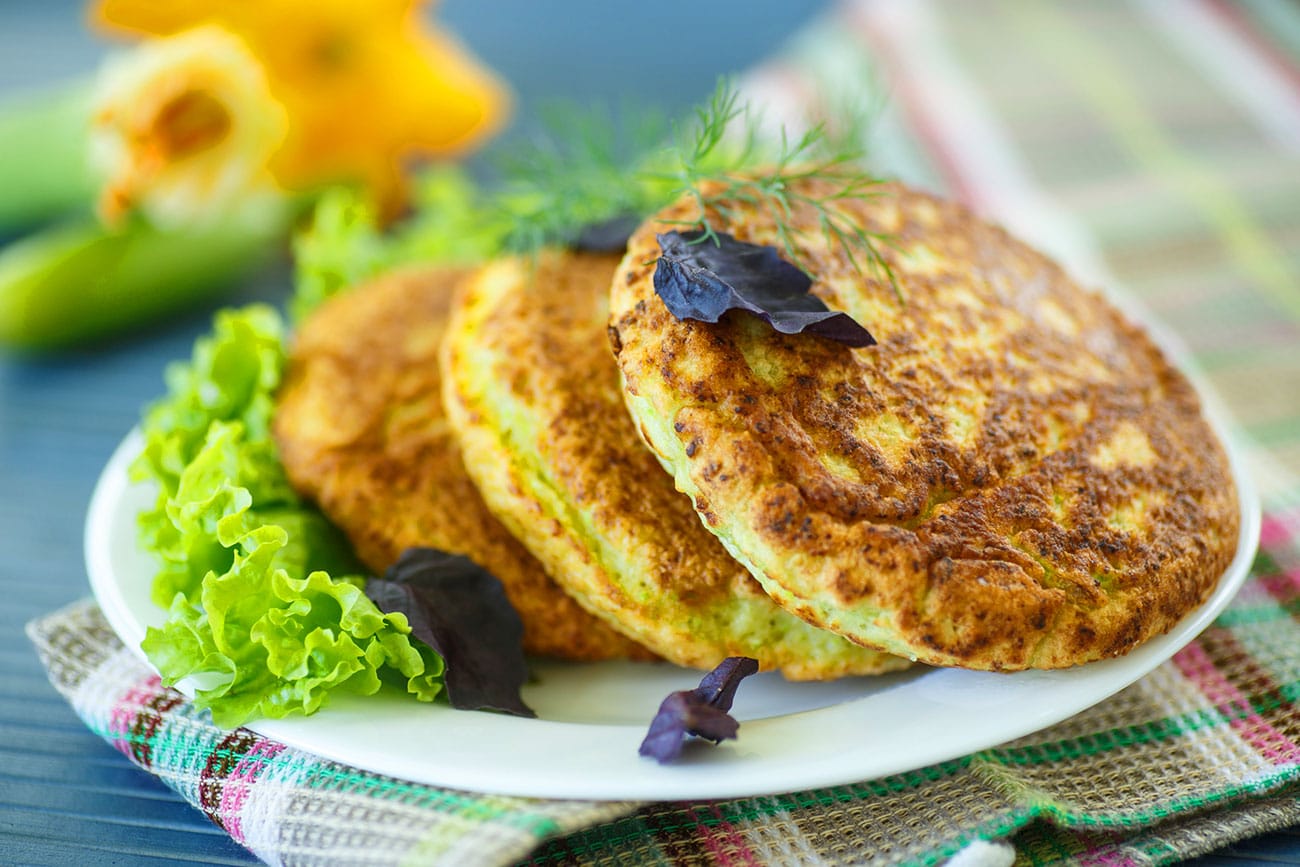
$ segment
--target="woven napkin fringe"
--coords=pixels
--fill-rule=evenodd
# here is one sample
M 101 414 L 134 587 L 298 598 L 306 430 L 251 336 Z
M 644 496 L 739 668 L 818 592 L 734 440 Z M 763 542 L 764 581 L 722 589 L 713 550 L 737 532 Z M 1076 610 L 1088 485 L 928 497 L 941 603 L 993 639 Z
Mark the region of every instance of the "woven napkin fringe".
M 87 599 L 30 623 L 26 629 L 53 683 L 89 728 L 140 767 L 153 774 L 268 865 L 499 865 L 524 857 L 544 840 L 629 813 L 636 805 L 619 802 L 557 801 L 481 795 L 420 785 L 365 772 L 294 749 L 244 729 L 222 731 L 176 691 L 163 687 L 157 676 L 117 639 L 96 605 Z
M 1183 818 L 1161 823 L 1138 833 L 1063 829 L 1046 822 L 1033 823 L 1014 838 L 1018 865 L 1042 865 L 1066 863 L 1120 865 L 1163 865 L 1206 854 L 1230 844 L 1256 835 L 1293 826 L 1300 821 L 1300 786 L 1293 784 L 1270 796 L 1243 801 L 1232 808 L 1193 814 Z

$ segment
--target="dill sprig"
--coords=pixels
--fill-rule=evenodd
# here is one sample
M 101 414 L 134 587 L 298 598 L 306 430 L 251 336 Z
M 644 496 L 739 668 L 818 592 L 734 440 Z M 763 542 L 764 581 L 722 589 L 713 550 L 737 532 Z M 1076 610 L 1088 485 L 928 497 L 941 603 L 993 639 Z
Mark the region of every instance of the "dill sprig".
M 834 136 L 820 123 L 792 139 L 783 129 L 776 143 L 761 134 L 761 118 L 752 112 L 730 80 L 724 78 L 686 124 L 669 124 L 639 112 L 623 112 L 640 121 L 629 129 L 619 130 L 608 115 L 572 110 L 551 115 L 549 135 L 536 137 L 501 166 L 506 184 L 495 200 L 512 225 L 505 247 L 515 253 L 533 253 L 546 246 L 572 242 L 587 226 L 629 214 L 644 218 L 685 194 L 699 203 L 700 219 L 683 224 L 700 232 L 699 241 L 719 242 L 712 213 L 729 220 L 737 215 L 733 202 L 765 210 L 774 216 L 779 245 L 791 262 L 802 267 L 793 225 L 796 210 L 810 209 L 828 243 L 839 247 L 860 275 L 869 270 L 887 279 L 900 301 L 902 296 L 890 266 L 879 250 L 889 237 L 869 231 L 840 206 L 876 195 L 881 181 L 865 172 L 860 146 L 861 129 L 851 125 L 844 135 Z M 822 180 L 822 192 L 803 192 L 802 181 Z
M 720 242 L 710 216 L 711 211 L 731 221 L 737 215 L 729 202 L 741 202 L 773 213 L 779 244 L 791 262 L 802 267 L 792 225 L 795 210 L 801 207 L 811 209 L 828 244 L 839 246 L 859 274 L 865 276 L 863 258 L 867 268 L 887 279 L 900 303 L 903 296 L 888 262 L 880 252 L 880 245 L 890 243 L 888 236 L 870 231 L 838 207 L 843 202 L 871 198 L 883 181 L 864 172 L 860 119 L 850 114 L 851 125 L 844 135 L 832 136 L 824 122 L 813 126 L 792 140 L 783 126 L 776 149 L 764 146 L 759 134 L 759 119 L 740 103 L 738 92 L 723 80 L 706 105 L 697 110 L 695 126 L 675 148 L 675 170 L 666 176 L 676 182 L 675 194 L 692 196 L 699 206 L 700 219 L 687 223 L 700 233 L 699 241 Z M 829 190 L 815 195 L 800 191 L 801 183 L 810 180 L 821 180 Z M 728 150 L 727 145 L 739 125 L 739 143 Z
M 511 226 L 503 245 L 508 252 L 530 254 L 548 246 L 569 244 L 588 226 L 626 215 L 644 216 L 664 204 L 664 193 L 643 177 L 639 169 L 647 153 L 660 146 L 670 127 L 664 116 L 652 112 L 623 110 L 621 117 L 631 121 L 617 124 L 611 115 L 556 105 L 544 113 L 545 128 L 522 143 L 498 156 L 497 169 L 502 180 L 499 188 L 491 197 L 491 207 L 504 216 Z

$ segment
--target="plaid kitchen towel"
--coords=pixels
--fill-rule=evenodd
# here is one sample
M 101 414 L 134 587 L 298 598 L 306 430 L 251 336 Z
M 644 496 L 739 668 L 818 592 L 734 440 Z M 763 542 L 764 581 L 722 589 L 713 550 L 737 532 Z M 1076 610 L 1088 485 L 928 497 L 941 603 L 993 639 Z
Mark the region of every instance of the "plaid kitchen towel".
M 1172 0 L 1121 2 L 864 2 L 844 3 L 792 42 L 790 50 L 746 78 L 746 87 L 788 125 L 826 118 L 847 98 L 881 106 L 868 147 L 882 170 L 959 198 L 1057 256 L 1087 282 L 1121 290 L 1171 329 L 1250 439 L 1267 505 L 1259 558 L 1241 595 L 1202 637 L 1145 679 L 1081 715 L 1019 741 L 938 766 L 853 786 L 740 800 L 633 805 L 491 797 L 404 783 L 315 758 L 244 731 L 221 732 L 122 648 L 92 604 L 76 605 L 28 627 L 54 681 L 91 728 L 166 782 L 269 864 L 378 863 L 693 864 L 938 863 L 978 840 L 1011 839 L 1018 863 L 1166 863 L 1300 820 L 1300 484 L 1300 219 L 1300 9 L 1292 3 Z

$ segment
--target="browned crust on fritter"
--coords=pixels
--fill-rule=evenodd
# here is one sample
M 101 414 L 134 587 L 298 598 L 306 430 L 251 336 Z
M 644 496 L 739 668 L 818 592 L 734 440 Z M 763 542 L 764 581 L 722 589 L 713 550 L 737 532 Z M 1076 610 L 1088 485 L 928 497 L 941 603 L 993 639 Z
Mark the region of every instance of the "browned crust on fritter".
M 279 392 L 274 432 L 290 482 L 346 533 L 363 563 L 380 574 L 409 546 L 429 546 L 470 557 L 501 580 L 525 627 L 525 651 L 567 659 L 649 658 L 648 652 L 585 612 L 545 575 L 541 567 L 488 512 L 462 465 L 461 456 L 442 409 L 437 353 L 452 295 L 462 273 L 451 269 L 420 269 L 394 273 L 331 299 L 308 318 L 296 335 L 284 384 Z
M 606 339 L 609 284 L 620 257 L 551 251 L 533 260 L 501 260 L 462 284 L 443 346 L 444 394 L 449 417 L 458 432 L 467 467 L 489 507 L 576 599 L 614 626 L 674 663 L 708 670 L 728 656 L 747 655 L 793 679 L 823 679 L 896 670 L 907 665 L 902 659 L 861 648 L 827 631 L 814 628 L 776 606 L 744 567 L 700 524 L 687 497 L 679 493 L 640 438 L 623 402 L 618 370 Z
M 550 473 L 580 508 L 593 510 L 595 522 L 603 532 L 626 535 L 629 527 L 650 536 L 658 556 L 648 557 L 643 578 L 651 586 L 703 604 L 729 598 L 736 592 L 760 592 L 757 583 L 699 523 L 687 499 L 673 489 L 672 482 L 640 440 L 622 402 L 619 375 L 605 337 L 608 285 L 621 256 L 556 254 L 537 261 L 526 292 L 515 293 L 495 305 L 479 325 L 480 339 L 489 342 L 498 365 L 491 372 L 546 422 L 538 447 Z M 456 398 L 468 404 L 471 412 L 482 407 L 462 388 Z M 473 304 L 474 284 L 470 282 L 461 297 L 462 307 Z
M 746 314 L 731 313 L 716 325 L 674 320 L 654 293 L 655 232 L 699 213 L 690 201 L 678 202 L 635 233 L 613 287 L 611 333 L 632 407 L 668 422 L 652 444 L 694 496 L 700 514 L 784 604 L 813 621 L 868 644 L 937 664 L 998 670 L 1062 667 L 1122 653 L 1169 628 L 1207 597 L 1237 548 L 1239 511 L 1228 463 L 1190 385 L 1145 334 L 1098 296 L 1080 289 L 1053 262 L 960 207 L 899 186 L 885 186 L 877 197 L 841 206 L 870 231 L 888 234 L 897 246 L 881 245 L 906 302 L 875 274 L 859 275 L 806 211 L 796 211 L 798 257 L 815 278 L 813 293 L 867 325 L 881 345 L 855 350 L 812 336 L 781 336 Z M 746 242 L 776 244 L 772 217 L 738 202 L 733 220 L 714 215 L 715 224 Z

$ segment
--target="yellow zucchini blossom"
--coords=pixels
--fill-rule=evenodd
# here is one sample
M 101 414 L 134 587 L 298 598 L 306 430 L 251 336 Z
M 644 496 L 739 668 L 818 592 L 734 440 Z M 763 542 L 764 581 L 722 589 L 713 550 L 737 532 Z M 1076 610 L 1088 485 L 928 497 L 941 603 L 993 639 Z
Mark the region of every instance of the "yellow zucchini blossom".
M 142 211 L 158 226 L 178 227 L 234 218 L 246 221 L 278 218 L 283 198 L 269 171 L 270 162 L 285 140 L 287 125 L 284 109 L 269 92 L 262 68 L 240 40 L 219 27 L 205 26 L 147 44 L 109 59 L 97 77 L 93 105 L 90 144 L 90 163 L 104 180 L 99 203 L 100 216 L 112 224 L 131 211 Z
M 305 191 L 333 182 L 361 182 L 390 210 L 402 201 L 404 162 L 416 156 L 457 156 L 500 128 L 509 109 L 506 88 L 453 38 L 429 25 L 418 0 L 138 0 L 99 0 L 91 9 L 95 24 L 119 33 L 168 37 L 211 24 L 238 38 L 263 69 L 267 91 L 282 108 L 287 123 L 284 137 L 269 158 L 269 173 L 284 190 Z

